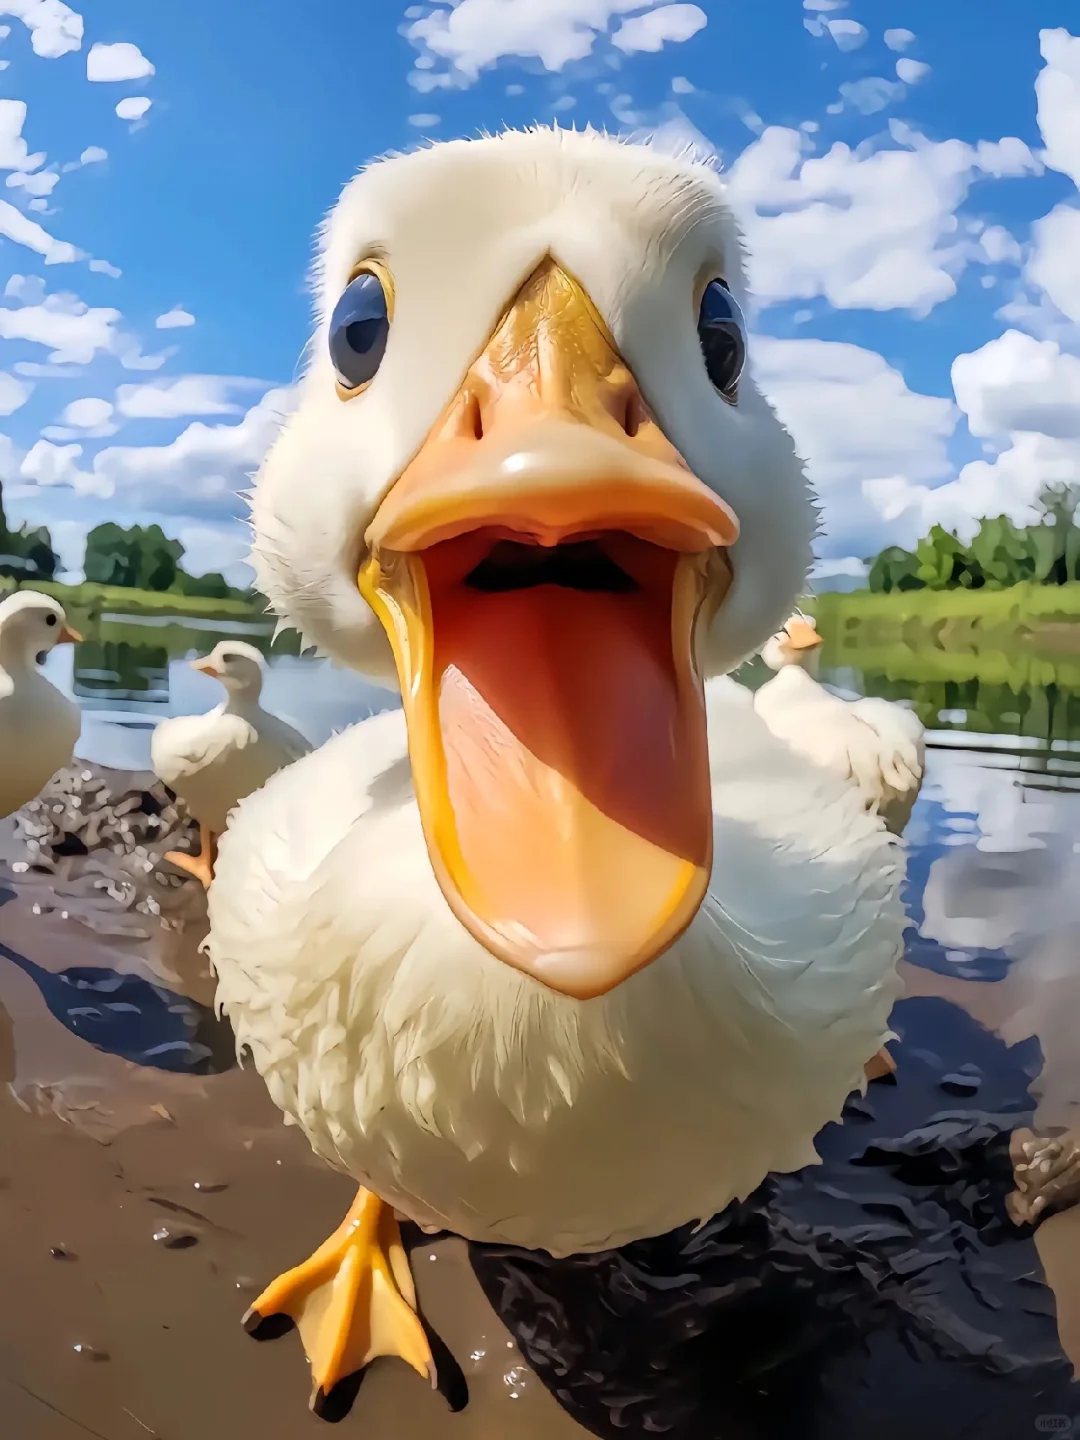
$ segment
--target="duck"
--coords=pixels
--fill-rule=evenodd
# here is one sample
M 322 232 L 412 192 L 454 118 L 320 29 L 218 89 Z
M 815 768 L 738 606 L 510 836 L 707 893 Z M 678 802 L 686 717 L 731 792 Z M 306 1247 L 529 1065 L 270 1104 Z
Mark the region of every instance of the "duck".
M 765 644 L 760 657 L 776 676 L 754 692 L 755 708 L 772 732 L 812 760 L 856 784 L 868 809 L 880 814 L 891 834 L 903 835 L 919 795 L 925 771 L 925 730 L 917 715 L 908 708 L 875 696 L 848 701 L 827 690 L 815 677 L 822 639 L 813 620 L 798 610 Z
M 57 773 L 70 763 L 82 730 L 79 707 L 45 678 L 38 667 L 56 644 L 79 642 L 83 637 L 67 623 L 64 607 L 48 594 L 20 590 L 0 603 L 0 816 L 7 817 L 35 798 Z
M 208 655 L 191 660 L 192 668 L 218 680 L 226 691 L 225 699 L 205 715 L 172 717 L 157 724 L 151 738 L 151 767 L 159 779 L 182 800 L 199 825 L 200 853 L 167 852 L 164 858 L 208 886 L 211 880 L 219 835 L 224 831 L 231 809 L 282 769 L 310 752 L 312 746 L 297 730 L 263 708 L 260 704 L 265 664 L 259 649 L 243 641 L 229 640 L 220 642 Z
M 402 1244 L 400 1222 L 560 1256 L 599 1252 L 711 1217 L 775 1172 L 815 1163 L 814 1135 L 840 1112 L 887 1033 L 902 946 L 902 853 L 852 788 L 775 738 L 728 675 L 773 634 L 805 588 L 818 509 L 793 443 L 753 379 L 741 237 L 722 178 L 703 160 L 592 131 L 541 128 L 445 142 L 373 162 L 347 184 L 323 229 L 315 275 L 319 320 L 294 407 L 260 467 L 250 501 L 257 583 L 282 621 L 334 660 L 400 692 L 402 704 L 344 730 L 240 802 L 221 841 L 208 899 L 207 953 L 220 1005 L 287 1122 L 300 1127 L 317 1155 L 360 1187 L 340 1227 L 307 1259 L 269 1283 L 243 1318 L 257 1340 L 297 1328 L 311 1368 L 311 1408 L 330 1419 L 334 1395 L 378 1356 L 396 1356 L 435 1384 L 435 1363 Z

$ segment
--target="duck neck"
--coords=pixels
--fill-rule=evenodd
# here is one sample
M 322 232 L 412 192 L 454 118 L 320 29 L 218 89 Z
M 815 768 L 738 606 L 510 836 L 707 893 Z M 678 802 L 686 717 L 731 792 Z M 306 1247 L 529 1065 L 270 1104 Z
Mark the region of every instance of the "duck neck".
M 223 713 L 231 714 L 246 718 L 260 712 L 261 683 L 232 687 L 228 687 Z
M 0 630 L 0 670 L 4 671 L 12 680 L 36 672 L 36 658 L 27 648 L 24 636 L 4 635 Z

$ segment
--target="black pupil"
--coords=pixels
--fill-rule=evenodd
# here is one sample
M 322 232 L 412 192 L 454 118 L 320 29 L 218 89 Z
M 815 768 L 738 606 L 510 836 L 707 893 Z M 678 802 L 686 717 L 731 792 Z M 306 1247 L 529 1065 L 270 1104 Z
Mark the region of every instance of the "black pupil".
M 55 626 L 57 623 L 57 616 L 51 613 L 46 616 L 46 623 L 51 626 Z
M 340 298 L 331 318 L 329 340 L 331 357 L 340 382 L 346 389 L 354 389 L 373 379 L 383 358 L 389 331 L 389 320 L 386 299 L 381 282 L 374 274 L 364 273 L 354 279 Z
M 715 280 L 708 285 L 702 298 L 698 327 L 699 337 L 709 377 L 714 387 L 729 397 L 733 396 L 745 364 L 746 349 L 744 321 L 739 306 L 723 282 Z

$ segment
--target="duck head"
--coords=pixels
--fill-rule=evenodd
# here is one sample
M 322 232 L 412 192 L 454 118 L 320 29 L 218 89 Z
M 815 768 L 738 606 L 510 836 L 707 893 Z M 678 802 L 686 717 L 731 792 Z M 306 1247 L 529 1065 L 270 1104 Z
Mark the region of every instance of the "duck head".
M 800 612 L 791 616 L 782 629 L 772 636 L 761 649 L 761 657 L 769 668 L 778 672 L 786 667 L 796 666 L 809 670 L 814 670 L 823 640 L 814 621 Z
M 496 957 L 571 997 L 605 994 L 664 951 L 694 918 L 712 872 L 712 816 L 703 678 L 731 669 L 778 626 L 805 582 L 816 512 L 793 445 L 749 375 L 740 238 L 719 179 L 710 167 L 596 134 L 540 130 L 438 145 L 372 165 L 346 188 L 324 231 L 317 279 L 321 320 L 297 407 L 265 462 L 253 493 L 254 559 L 261 585 L 280 613 L 336 658 L 402 689 L 417 804 L 433 869 L 456 918 Z
M 33 591 L 20 591 L 0 603 L 0 663 L 8 669 L 12 664 L 29 666 L 40 661 L 59 643 L 74 643 L 82 640 L 81 634 L 68 625 L 63 607 L 49 595 Z
M 263 684 L 264 661 L 262 655 L 254 646 L 242 641 L 222 641 L 206 656 L 191 661 L 192 668 L 219 681 L 231 695 L 240 695 L 253 698 L 259 696 Z

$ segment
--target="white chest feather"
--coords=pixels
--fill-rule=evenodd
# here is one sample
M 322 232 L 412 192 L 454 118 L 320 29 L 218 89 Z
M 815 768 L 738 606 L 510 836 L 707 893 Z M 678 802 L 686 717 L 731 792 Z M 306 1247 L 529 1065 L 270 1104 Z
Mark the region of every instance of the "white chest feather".
M 561 997 L 493 959 L 454 920 L 432 875 L 413 798 L 403 718 L 395 711 L 347 731 L 241 804 L 224 839 L 210 899 L 212 959 L 222 1004 L 287 1118 L 301 1124 L 316 1151 L 418 1221 L 484 1240 L 568 1253 L 619 1245 L 712 1214 L 755 1188 L 769 1170 L 791 1171 L 815 1160 L 811 1137 L 834 1117 L 886 1033 L 902 927 L 899 853 L 853 792 L 774 742 L 749 708 L 719 681 L 710 691 L 716 858 L 710 895 L 690 929 L 665 955 L 606 997 L 584 1003 Z
M 0 668 L 0 816 L 11 814 L 36 796 L 55 774 L 70 761 L 80 733 L 80 715 L 77 706 L 37 672 L 29 669 L 14 679 Z

